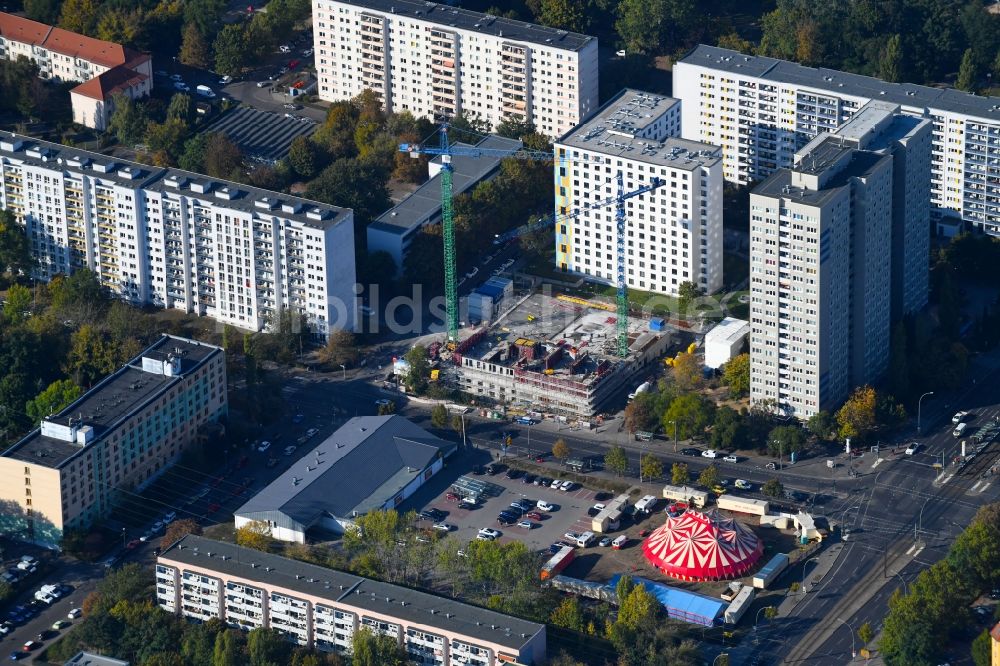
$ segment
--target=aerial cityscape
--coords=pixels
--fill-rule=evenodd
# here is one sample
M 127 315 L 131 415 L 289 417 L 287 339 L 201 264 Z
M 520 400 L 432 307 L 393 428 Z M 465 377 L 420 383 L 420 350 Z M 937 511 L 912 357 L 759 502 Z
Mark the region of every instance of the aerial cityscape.
M 1000 3 L 977 0 L 751 0 L 507 0 L 264 0 L 263 4 L 202 0 L 8 0 L 0 19 L 0 658 L 29 663 L 104 666 L 827 666 L 1000 666 Z

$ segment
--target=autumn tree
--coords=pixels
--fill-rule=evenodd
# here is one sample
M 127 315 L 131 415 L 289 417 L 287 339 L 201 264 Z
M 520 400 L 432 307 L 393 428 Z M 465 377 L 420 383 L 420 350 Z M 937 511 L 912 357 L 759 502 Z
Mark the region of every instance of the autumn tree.
M 567 459 L 571 456 L 571 449 L 563 438 L 558 438 L 554 443 L 552 447 L 552 456 L 561 462 L 559 463 L 565 463 Z
M 241 546 L 265 552 L 269 551 L 272 541 L 271 529 L 265 521 L 251 521 L 236 529 L 236 543 Z
M 706 488 L 711 489 L 718 485 L 721 477 L 716 466 L 713 464 L 705 468 L 700 474 L 698 479 L 698 483 Z
M 359 352 L 355 336 L 351 331 L 344 329 L 337 329 L 329 332 L 326 344 L 319 350 L 318 355 L 319 359 L 330 368 L 337 368 L 341 365 L 352 366 L 358 362 Z
M 786 456 L 792 453 L 802 450 L 805 443 L 805 433 L 800 427 L 792 425 L 784 425 L 773 428 L 770 432 L 767 439 L 767 444 L 768 452 L 772 455 L 782 455 Z
M 431 415 L 431 422 L 434 427 L 439 428 L 444 428 L 448 422 L 448 411 L 444 404 L 436 404 L 432 410 Z
M 427 348 L 422 345 L 415 345 L 403 356 L 410 367 L 405 378 L 405 382 L 410 391 L 417 395 L 422 395 L 426 390 L 429 382 L 430 362 Z
M 195 520 L 191 518 L 183 518 L 185 519 L 176 520 L 168 525 L 162 539 L 162 544 L 165 546 L 175 543 L 187 535 L 201 536 L 202 532 L 201 525 Z
M 352 637 L 351 662 L 352 666 L 405 666 L 408 662 L 406 654 L 395 639 L 384 634 L 375 634 L 365 626 L 354 632 Z
M 59 26 L 65 30 L 90 36 L 95 35 L 100 11 L 100 3 L 95 0 L 65 0 L 62 5 L 59 21 Z
M 653 429 L 656 425 L 658 418 L 655 408 L 655 395 L 648 393 L 641 393 L 628 403 L 624 412 L 624 424 L 628 434 L 634 434 L 639 431 L 648 431 Z
M 311 179 L 316 175 L 321 167 L 318 147 L 309 137 L 300 135 L 291 141 L 287 159 L 289 165 L 298 176 L 304 179 Z
M 237 23 L 224 25 L 217 35 L 213 44 L 215 71 L 224 75 L 237 76 L 247 64 L 248 47 L 245 31 L 242 24 Z
M 620 477 L 624 475 L 628 469 L 629 465 L 627 454 L 624 448 L 619 445 L 613 445 L 607 452 L 604 457 L 604 463 L 606 468 Z
M 6 300 L 3 304 L 3 314 L 6 321 L 11 324 L 17 324 L 23 322 L 27 317 L 31 315 L 31 309 L 33 297 L 32 291 L 26 287 L 18 284 L 13 284 L 8 291 Z
M 578 598 L 574 595 L 569 595 L 553 610 L 548 621 L 553 625 L 576 631 L 583 631 L 585 624 L 585 620 L 582 607 Z
M 204 169 L 206 174 L 213 177 L 235 180 L 240 180 L 242 176 L 243 155 L 238 146 L 226 135 L 220 131 L 209 134 L 205 148 Z
M 209 46 L 204 36 L 195 23 L 190 22 L 185 24 L 182 35 L 182 40 L 180 50 L 178 57 L 181 63 L 194 67 L 203 68 L 208 68 L 210 56 Z
M 703 365 L 701 360 L 694 353 L 681 352 L 675 357 L 673 365 L 673 375 L 675 383 L 681 391 L 694 391 L 700 389 L 704 383 Z
M 114 93 L 111 99 L 110 106 L 113 110 L 108 121 L 107 131 L 116 136 L 119 142 L 130 146 L 140 142 L 144 137 L 149 119 L 142 104 L 136 102 L 130 97 L 122 93 Z
M 877 427 L 876 412 L 878 401 L 877 394 L 874 388 L 866 385 L 856 389 L 836 414 L 840 437 L 863 440 Z
M 731 398 L 739 398 L 744 397 L 749 394 L 750 386 L 750 356 L 747 352 L 736 356 L 729 360 L 723 367 L 723 382 L 728 386 Z
M 672 463 L 671 476 L 671 485 L 684 486 L 690 482 L 690 473 L 687 463 Z
M 588 27 L 589 22 L 583 4 L 574 0 L 540 0 L 540 12 L 537 20 L 544 25 L 574 32 L 584 32 Z
M 715 407 L 711 400 L 701 394 L 691 393 L 676 397 L 664 413 L 661 420 L 665 429 L 673 428 L 676 423 L 678 439 L 688 439 L 702 435 L 713 419 Z
M 783 485 L 779 479 L 775 478 L 771 478 L 762 485 L 761 489 L 761 493 L 768 497 L 777 498 L 783 496 L 784 492 Z
M 663 474 L 663 464 L 661 460 L 650 452 L 640 457 L 640 477 L 648 481 L 660 478 Z
M 23 227 L 17 223 L 13 210 L 3 209 L 0 212 L 0 272 L 10 277 L 30 273 L 33 263 L 28 235 Z

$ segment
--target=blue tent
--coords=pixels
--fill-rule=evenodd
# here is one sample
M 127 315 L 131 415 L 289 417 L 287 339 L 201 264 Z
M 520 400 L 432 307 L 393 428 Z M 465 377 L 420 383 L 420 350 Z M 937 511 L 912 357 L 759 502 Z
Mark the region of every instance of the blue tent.
M 703 626 L 713 626 L 717 618 L 722 614 L 729 603 L 722 600 L 668 586 L 639 577 L 633 576 L 632 580 L 637 584 L 643 585 L 645 589 L 656 597 L 665 608 L 669 617 L 682 621 Z M 616 574 L 609 583 L 609 587 L 614 590 L 623 574 Z

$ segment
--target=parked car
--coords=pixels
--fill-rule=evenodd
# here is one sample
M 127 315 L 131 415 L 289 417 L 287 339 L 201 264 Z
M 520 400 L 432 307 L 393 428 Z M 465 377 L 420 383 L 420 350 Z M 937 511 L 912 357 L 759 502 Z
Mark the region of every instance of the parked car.
M 210 514 L 214 513 L 219 510 L 222 506 L 218 503 L 214 503 L 209 504 L 207 508 L 207 513 Z
M 74 608 L 68 612 L 67 617 L 72 620 L 72 619 L 76 619 L 82 616 L 82 608 Z
M 258 81 L 255 85 L 259 88 L 271 87 L 272 83 L 271 81 Z
M 284 448 L 284 455 L 286 456 L 290 456 L 296 451 L 297 447 L 294 445 L 290 445 Z
M 715 459 L 719 455 L 717 451 L 712 449 L 708 449 L 701 452 L 701 456 L 707 458 Z
M 458 493 L 454 492 L 447 492 L 444 498 L 448 501 L 453 501 L 457 502 L 461 499 Z
M 443 522 L 433 523 L 433 529 L 444 532 L 449 532 L 453 530 L 454 526 L 448 523 Z
M 537 477 L 533 474 L 528 473 L 530 474 L 525 474 L 523 478 L 522 479 L 522 483 L 528 484 L 532 484 Z
M 959 411 L 953 416 L 952 421 L 953 424 L 958 424 L 962 422 L 967 418 L 969 413 L 966 411 Z
M 914 455 L 918 451 L 921 446 L 921 444 L 917 442 L 912 442 L 905 450 L 905 455 Z
M 734 483 L 735 487 L 742 490 L 753 490 L 753 485 L 749 482 L 743 479 L 737 479 Z
M 474 498 L 464 498 L 458 502 L 458 507 L 464 509 L 470 510 L 476 508 L 478 504 Z
M 499 531 L 492 528 L 483 528 L 478 531 L 478 535 L 482 536 L 486 536 L 492 539 L 500 538 L 501 534 Z
M 506 473 L 505 477 L 512 480 L 520 477 L 523 475 L 523 471 L 513 468 L 509 468 Z
M 39 642 L 31 640 L 24 642 L 22 649 L 26 652 L 29 652 L 34 650 L 41 646 Z
M 227 85 L 232 82 L 233 78 L 229 75 L 225 75 L 219 79 L 218 84 L 221 85 Z
M 559 487 L 559 491 L 560 490 L 564 492 L 567 492 L 575 488 L 575 483 L 571 481 L 567 480 L 562 482 Z
M 430 520 L 434 522 L 441 522 L 447 514 L 439 509 L 434 508 L 430 508 L 424 510 L 420 512 L 420 517 Z
M 57 631 L 62 629 L 71 624 L 68 620 L 57 620 L 52 624 L 51 629 Z
M 599 542 L 599 546 L 602 547 L 606 547 L 610 546 L 612 542 L 612 538 L 607 536 L 604 536 Z
M 580 535 L 573 531 L 567 531 L 563 536 L 571 542 L 576 542 Z
M 531 511 L 524 516 L 534 520 L 539 521 L 543 520 L 543 514 L 537 511 Z
M 284 44 L 279 46 L 279 51 L 282 53 L 290 53 L 292 49 L 291 45 L 286 45 Z
M 551 512 L 556 510 L 556 505 L 555 505 L 543 500 L 539 500 L 536 506 L 537 509 L 547 512 Z
M 776 463 L 772 462 L 768 462 L 765 467 L 770 470 L 775 470 L 777 467 Z
M 690 456 L 697 456 L 701 455 L 701 450 L 694 448 L 685 448 L 680 451 L 681 455 Z
M 311 428 L 306 431 L 305 435 L 307 438 L 311 438 L 317 434 L 318 430 L 315 428 Z
M 522 520 L 517 523 L 517 527 L 528 530 L 532 529 L 535 525 L 535 523 L 529 520 Z
M 9 657 L 11 661 L 17 661 L 23 658 L 27 658 L 29 656 L 23 652 L 12 651 Z
M 736 463 L 739 461 L 737 456 L 732 454 L 728 454 L 722 459 L 726 462 L 731 463 Z
M 259 445 L 257 450 L 260 452 L 264 452 L 268 450 L 272 443 L 268 441 L 264 441 Z
M 559 488 L 562 483 L 562 481 L 558 479 L 553 479 L 550 484 L 550 488 L 555 489 L 559 489 Z
M 14 628 L 12 623 L 8 621 L 0 623 L 0 636 L 5 636 L 11 632 Z

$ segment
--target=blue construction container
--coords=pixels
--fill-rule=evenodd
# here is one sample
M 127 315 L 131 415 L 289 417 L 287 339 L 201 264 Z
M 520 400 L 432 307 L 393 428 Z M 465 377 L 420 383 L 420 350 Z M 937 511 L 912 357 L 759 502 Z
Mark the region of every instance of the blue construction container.
M 665 328 L 666 324 L 664 318 L 652 318 L 649 323 L 649 330 L 657 332 L 662 332 Z

